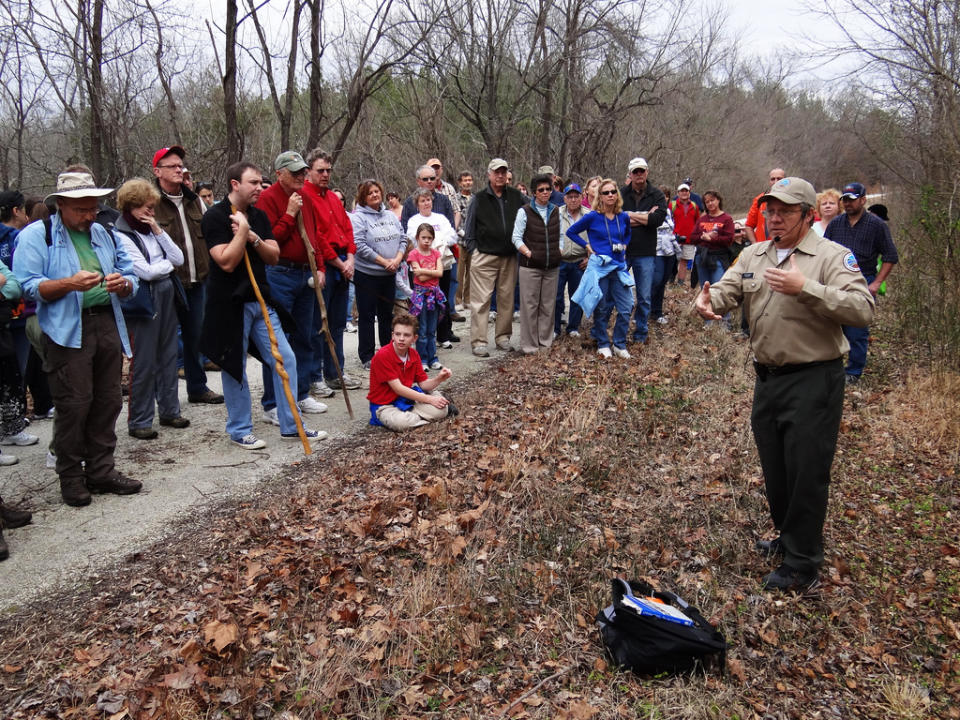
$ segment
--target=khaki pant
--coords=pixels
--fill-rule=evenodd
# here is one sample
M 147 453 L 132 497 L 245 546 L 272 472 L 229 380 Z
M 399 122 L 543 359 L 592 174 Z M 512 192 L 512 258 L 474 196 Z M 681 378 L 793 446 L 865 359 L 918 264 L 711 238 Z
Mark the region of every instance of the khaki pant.
M 553 340 L 556 301 L 559 267 L 547 270 L 530 268 L 520 266 L 519 274 L 520 350 L 525 353 L 532 353 L 551 347 Z
M 437 408 L 427 403 L 415 403 L 412 409 L 408 411 L 403 411 L 393 405 L 383 405 L 377 411 L 377 418 L 382 425 L 396 432 L 401 432 L 443 419 L 447 416 L 449 410 L 447 406 Z M 436 396 L 436 392 L 427 393 Z
M 457 281 L 458 285 L 455 297 L 455 305 L 459 305 L 468 306 L 470 301 L 470 269 L 472 253 L 468 252 L 461 244 L 460 253 L 460 257 L 457 263 Z
M 471 343 L 473 347 L 480 345 L 486 345 L 488 341 L 488 314 L 492 295 L 496 287 L 498 312 L 495 324 L 495 342 L 498 347 L 509 343 L 512 332 L 514 293 L 516 284 L 518 263 L 516 255 L 502 256 L 482 253 L 475 251 L 471 258 L 470 279 Z

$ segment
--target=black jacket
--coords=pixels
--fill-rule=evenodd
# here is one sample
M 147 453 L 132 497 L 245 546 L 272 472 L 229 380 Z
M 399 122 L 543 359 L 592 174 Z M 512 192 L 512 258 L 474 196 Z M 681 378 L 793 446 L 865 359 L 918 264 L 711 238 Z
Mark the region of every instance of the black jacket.
M 667 201 L 664 194 L 648 179 L 643 195 L 637 199 L 630 183 L 624 186 L 620 190 L 623 201 L 623 210 L 627 212 L 647 212 L 656 206 L 657 210 L 651 213 L 647 225 L 637 225 L 631 226 L 632 236 L 626 252 L 627 257 L 643 257 L 656 255 L 657 239 L 657 229 L 665 220 L 667 209 Z

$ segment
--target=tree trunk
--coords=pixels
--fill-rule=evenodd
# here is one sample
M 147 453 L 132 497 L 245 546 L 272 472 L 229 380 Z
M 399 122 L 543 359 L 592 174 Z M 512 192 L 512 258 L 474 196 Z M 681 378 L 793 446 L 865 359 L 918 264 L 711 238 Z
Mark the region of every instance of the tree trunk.
M 242 153 L 242 140 L 239 133 L 237 115 L 236 78 L 237 71 L 236 58 L 237 21 L 238 9 L 237 0 L 226 0 L 226 18 L 224 68 L 224 72 L 222 81 L 226 140 L 226 161 L 227 165 L 240 161 Z

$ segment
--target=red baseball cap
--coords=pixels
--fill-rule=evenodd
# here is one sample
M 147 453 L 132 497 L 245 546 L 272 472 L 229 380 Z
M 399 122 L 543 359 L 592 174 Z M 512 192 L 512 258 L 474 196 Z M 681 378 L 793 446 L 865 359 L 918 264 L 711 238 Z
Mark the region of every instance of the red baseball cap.
M 174 154 L 179 155 L 182 160 L 185 156 L 185 150 L 180 146 L 175 145 L 168 147 L 162 148 L 154 153 L 152 164 L 154 168 L 156 168 L 160 160 L 170 154 Z

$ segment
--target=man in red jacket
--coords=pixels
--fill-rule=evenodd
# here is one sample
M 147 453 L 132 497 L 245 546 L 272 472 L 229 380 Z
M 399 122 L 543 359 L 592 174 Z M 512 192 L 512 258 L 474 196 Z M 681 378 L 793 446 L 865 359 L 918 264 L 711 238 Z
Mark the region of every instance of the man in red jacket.
M 351 222 L 339 197 L 329 189 L 333 157 L 318 147 L 307 155 L 306 162 L 308 166 L 307 182 L 303 185 L 303 194 L 314 204 L 320 233 L 328 249 L 325 257 L 326 275 L 323 293 L 330 332 L 333 338 L 340 367 L 344 366 L 343 337 L 346 326 L 350 283 L 354 274 L 354 258 L 356 250 Z M 322 334 L 322 324 L 318 312 L 314 319 L 315 331 L 312 336 L 314 359 L 310 372 L 311 390 L 320 397 L 329 397 L 340 385 L 333 357 Z M 362 383 L 343 372 L 343 380 L 347 389 L 358 389 Z
M 275 161 L 276 182 L 260 194 L 257 207 L 265 212 L 280 250 L 280 256 L 276 265 L 266 266 L 266 274 L 271 293 L 276 303 L 289 312 L 295 323 L 295 330 L 287 336 L 297 361 L 297 373 L 295 391 L 298 405 L 303 413 L 321 413 L 327 411 L 327 406 L 310 397 L 310 369 L 314 361 L 314 353 L 311 342 L 315 314 L 319 314 L 315 293 L 310 283 L 311 273 L 304 240 L 304 235 L 312 246 L 317 259 L 318 274 L 314 281 L 322 288 L 325 282 L 325 269 L 323 257 L 327 253 L 319 230 L 315 208 L 309 200 L 305 202 L 301 194 L 306 177 L 307 165 L 299 153 L 287 151 L 280 154 Z M 274 370 L 268 361 L 263 366 L 264 391 L 261 402 L 265 421 L 279 426 L 272 374 Z

